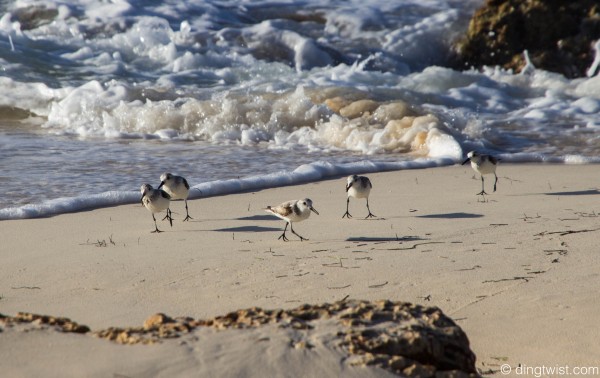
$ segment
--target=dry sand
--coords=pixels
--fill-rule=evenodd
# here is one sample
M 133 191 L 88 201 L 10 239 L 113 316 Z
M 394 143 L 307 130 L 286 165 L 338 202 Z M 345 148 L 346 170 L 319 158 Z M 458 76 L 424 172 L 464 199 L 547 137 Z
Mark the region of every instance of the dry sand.
M 380 218 L 363 220 L 367 213 L 364 200 L 350 199 L 351 219 L 340 219 L 345 210 L 345 178 L 260 191 L 189 201 L 191 222 L 182 222 L 185 212 L 182 201 L 173 203 L 174 225 L 159 221 L 163 233 L 151 234 L 153 224 L 149 211 L 137 204 L 38 219 L 0 222 L 0 314 L 13 315 L 20 311 L 67 317 L 94 330 L 112 327 L 140 326 L 154 312 L 203 319 L 254 306 L 271 309 L 352 299 L 406 301 L 440 308 L 467 333 L 480 370 L 488 375 L 505 363 L 511 366 L 600 366 L 600 351 L 598 319 L 600 278 L 600 195 L 598 165 L 500 165 L 498 190 L 481 203 L 479 178 L 466 166 L 369 174 L 374 186 L 370 200 L 371 211 Z M 349 367 L 340 362 L 342 351 L 324 348 L 320 352 L 286 353 L 287 338 L 266 328 L 222 333 L 203 329 L 188 337 L 152 345 L 124 346 L 89 336 L 5 328 L 0 334 L 0 369 L 11 377 L 50 376 L 234 376 L 243 372 L 248 376 L 388 376 L 384 370 Z M 295 231 L 311 240 L 302 242 L 289 232 L 290 243 L 277 240 L 285 223 L 263 211 L 264 206 L 308 196 L 320 214 L 294 226 Z M 270 334 L 272 343 L 256 343 Z M 492 179 L 488 178 L 486 188 L 491 192 Z

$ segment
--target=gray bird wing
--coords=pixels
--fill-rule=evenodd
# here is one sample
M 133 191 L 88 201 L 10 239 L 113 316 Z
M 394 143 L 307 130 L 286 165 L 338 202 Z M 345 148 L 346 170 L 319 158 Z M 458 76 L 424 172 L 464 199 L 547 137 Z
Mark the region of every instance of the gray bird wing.
M 293 202 L 288 202 L 281 204 L 277 206 L 267 208 L 272 212 L 278 214 L 282 216 L 286 216 L 290 215 L 293 211 L 293 207 L 295 203 L 292 201 Z

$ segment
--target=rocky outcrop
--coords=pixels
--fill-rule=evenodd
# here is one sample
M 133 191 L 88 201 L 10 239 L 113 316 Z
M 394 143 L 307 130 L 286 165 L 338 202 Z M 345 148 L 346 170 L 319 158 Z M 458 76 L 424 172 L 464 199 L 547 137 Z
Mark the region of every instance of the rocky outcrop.
M 455 66 L 461 68 L 488 66 L 500 66 L 520 72 L 527 62 L 523 51 L 527 51 L 530 60 L 535 67 L 554 72 L 560 73 L 569 78 L 585 76 L 587 70 L 593 62 L 595 53 L 594 44 L 600 37 L 600 3 L 596 0 L 565 1 L 551 0 L 489 0 L 472 17 L 466 37 L 456 45 L 457 55 Z
M 0 326 L 6 327 L 10 327 L 21 324 L 32 324 L 41 328 L 50 328 L 62 332 L 68 332 L 84 334 L 90 331 L 89 327 L 74 322 L 67 318 L 19 312 L 16 316 L 12 317 L 0 314 Z
M 222 330 L 254 328 L 273 323 L 280 330 L 290 329 L 296 332 L 310 332 L 324 321 L 337 324 L 330 332 L 335 335 L 334 347 L 341 348 L 349 355 L 345 363 L 361 366 L 377 366 L 403 376 L 434 377 L 477 376 L 474 353 L 470 349 L 467 334 L 438 308 L 384 300 L 375 302 L 352 300 L 320 305 L 305 305 L 289 310 L 266 310 L 255 308 L 241 310 L 206 320 L 197 320 L 187 317 L 172 318 L 160 313 L 149 317 L 142 327 L 124 328 L 113 328 L 92 332 L 94 336 L 122 344 L 152 344 L 168 339 L 181 337 L 199 327 L 210 327 Z M 21 313 L 14 317 L 0 315 L 0 326 L 11 327 L 19 324 L 30 323 L 37 328 L 79 333 L 90 333 L 89 328 L 63 318 Z M 296 349 L 313 347 L 308 341 L 310 336 L 289 344 Z

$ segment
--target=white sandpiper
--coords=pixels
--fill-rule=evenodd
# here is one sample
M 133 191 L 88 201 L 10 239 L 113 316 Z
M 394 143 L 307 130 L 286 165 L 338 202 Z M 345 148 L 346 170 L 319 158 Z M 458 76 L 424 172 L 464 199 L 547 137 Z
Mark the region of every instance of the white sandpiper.
M 366 198 L 366 205 L 368 210 L 368 214 L 365 219 L 373 217 L 377 217 L 371 213 L 368 200 L 370 192 L 372 188 L 372 184 L 370 180 L 364 176 L 352 175 L 347 178 L 346 193 L 347 191 L 347 208 L 346 212 L 342 217 L 342 218 L 346 217 L 350 218 L 352 217 L 349 212 L 349 205 L 350 197 L 359 198 Z
M 311 211 L 319 215 L 319 214 L 313 207 L 312 200 L 305 198 L 306 199 L 288 201 L 274 207 L 269 206 L 264 210 L 286 221 L 286 225 L 282 234 L 278 239 L 282 239 L 288 241 L 286 234 L 288 223 L 292 232 L 299 237 L 301 241 L 309 240 L 297 234 L 293 229 L 292 224 L 294 222 L 299 222 L 309 218 Z
M 169 221 L 172 228 L 172 219 L 170 215 L 169 204 L 170 206 L 170 196 L 164 191 L 160 189 L 155 189 L 149 184 L 145 184 L 141 186 L 141 192 L 142 194 L 141 201 L 146 208 L 151 212 L 155 225 L 155 230 L 151 232 L 155 233 L 163 232 L 158 229 L 156 222 L 154 214 L 162 211 L 167 210 L 167 217 Z
M 494 173 L 495 179 L 493 190 L 495 193 L 498 179 L 496 173 L 496 169 L 499 159 L 493 156 L 484 154 L 480 154 L 475 151 L 470 151 L 467 155 L 467 159 L 461 164 L 463 165 L 470 161 L 472 169 L 481 175 L 482 187 L 482 191 L 476 194 L 479 195 L 486 195 L 484 187 L 484 175 Z
M 190 187 L 187 181 L 184 177 L 171 174 L 172 173 L 163 173 L 160 177 L 161 182 L 157 189 L 164 188 L 164 191 L 168 193 L 172 200 L 185 200 L 186 218 L 182 221 L 186 221 L 193 218 L 189 215 L 187 200 L 189 193 Z

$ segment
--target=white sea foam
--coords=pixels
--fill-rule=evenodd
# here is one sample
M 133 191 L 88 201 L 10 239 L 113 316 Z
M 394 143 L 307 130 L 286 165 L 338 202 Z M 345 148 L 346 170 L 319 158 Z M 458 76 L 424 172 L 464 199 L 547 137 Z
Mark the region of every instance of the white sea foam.
M 222 193 L 265 185 L 283 185 L 303 177 L 324 177 L 325 163 L 310 164 L 321 160 L 333 165 L 331 175 L 362 171 L 352 163 L 368 157 L 375 169 L 406 169 L 415 161 L 419 167 L 460 161 L 465 151 L 477 149 L 501 155 L 506 162 L 599 163 L 600 81 L 597 56 L 586 77 L 574 80 L 530 66 L 525 74 L 517 75 L 497 67 L 460 71 L 442 67 L 454 38 L 464 31 L 471 13 L 484 1 L 425 0 L 396 2 L 385 0 L 335 0 L 325 3 L 316 0 L 275 2 L 266 0 L 248 2 L 195 0 L 150 2 L 77 0 L 71 1 L 16 0 L 3 3 L 0 22 L 0 159 L 9 168 L 0 174 L 5 195 L 0 201 L 3 217 L 44 216 L 91 207 L 129 202 L 128 194 L 109 195 L 105 192 L 127 193 L 166 169 L 180 169 L 197 181 L 210 181 L 203 193 Z M 367 99 L 378 105 L 352 115 L 342 115 L 340 106 Z M 301 176 L 302 170 L 268 176 L 269 172 L 286 172 L 301 164 L 319 172 Z M 53 180 L 58 171 L 62 180 Z

